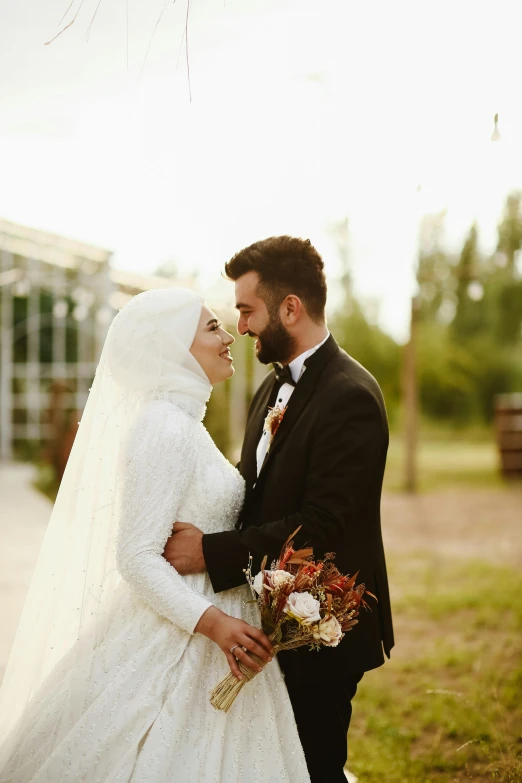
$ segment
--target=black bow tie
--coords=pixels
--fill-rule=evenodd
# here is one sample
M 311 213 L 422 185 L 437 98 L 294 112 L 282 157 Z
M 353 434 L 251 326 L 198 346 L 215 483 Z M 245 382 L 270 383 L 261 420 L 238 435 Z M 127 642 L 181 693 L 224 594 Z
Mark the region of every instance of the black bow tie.
M 282 384 L 286 383 L 291 385 L 295 387 L 296 383 L 293 378 L 290 369 L 288 365 L 283 366 L 274 362 L 273 366 L 276 376 L 277 381 Z

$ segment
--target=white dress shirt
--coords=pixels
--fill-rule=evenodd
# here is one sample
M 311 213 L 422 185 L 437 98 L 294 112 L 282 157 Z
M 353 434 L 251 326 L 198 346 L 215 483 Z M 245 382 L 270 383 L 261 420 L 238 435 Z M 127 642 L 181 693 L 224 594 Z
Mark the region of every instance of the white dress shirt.
M 329 333 L 326 338 L 320 343 L 296 357 L 289 365 L 289 367 L 293 380 L 297 383 L 306 369 L 304 365 L 305 360 L 319 349 L 328 339 L 330 335 Z M 257 473 L 258 477 L 270 444 L 270 432 L 264 429 L 256 451 Z M 288 383 L 284 383 L 279 389 L 275 405 L 280 408 L 285 408 L 287 405 L 295 387 Z

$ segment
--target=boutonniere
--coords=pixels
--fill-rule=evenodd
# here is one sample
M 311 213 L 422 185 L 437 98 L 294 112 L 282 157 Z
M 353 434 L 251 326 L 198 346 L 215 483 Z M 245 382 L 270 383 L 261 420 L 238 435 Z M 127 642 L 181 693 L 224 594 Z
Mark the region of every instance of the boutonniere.
M 269 408 L 269 411 L 265 419 L 264 426 L 264 431 L 270 434 L 270 439 L 268 449 L 269 450 L 275 436 L 280 426 L 288 406 L 282 407 L 276 405 L 273 408 Z

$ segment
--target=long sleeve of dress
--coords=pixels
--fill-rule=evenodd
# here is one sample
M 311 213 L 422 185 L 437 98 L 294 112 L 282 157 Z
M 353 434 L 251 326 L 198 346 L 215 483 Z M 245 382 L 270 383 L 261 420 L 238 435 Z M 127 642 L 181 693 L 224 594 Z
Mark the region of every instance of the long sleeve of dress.
M 194 590 L 162 556 L 166 542 L 171 533 L 182 500 L 189 486 L 196 456 L 191 432 L 196 423 L 187 414 L 165 401 L 149 402 L 130 432 L 125 451 L 121 515 L 116 544 L 116 563 L 122 576 L 142 598 L 158 613 L 186 631 L 192 634 L 201 616 L 212 604 L 205 597 Z

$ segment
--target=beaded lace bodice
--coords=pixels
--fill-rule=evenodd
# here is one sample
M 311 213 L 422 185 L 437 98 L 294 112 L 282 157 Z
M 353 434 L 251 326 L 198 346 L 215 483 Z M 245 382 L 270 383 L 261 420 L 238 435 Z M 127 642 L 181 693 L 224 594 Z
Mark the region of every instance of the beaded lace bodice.
M 130 434 L 125 453 L 124 484 L 117 544 L 117 564 L 122 576 L 139 595 L 160 614 L 190 633 L 211 602 L 203 593 L 204 583 L 199 579 L 181 577 L 162 556 L 166 542 L 176 521 L 192 522 L 205 533 L 233 528 L 244 498 L 244 482 L 240 475 L 218 450 L 201 421 L 206 407 L 195 400 L 172 393 L 163 393 L 145 404 Z

